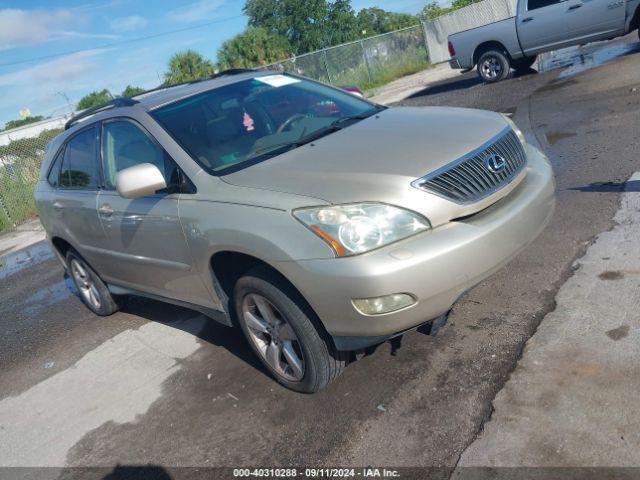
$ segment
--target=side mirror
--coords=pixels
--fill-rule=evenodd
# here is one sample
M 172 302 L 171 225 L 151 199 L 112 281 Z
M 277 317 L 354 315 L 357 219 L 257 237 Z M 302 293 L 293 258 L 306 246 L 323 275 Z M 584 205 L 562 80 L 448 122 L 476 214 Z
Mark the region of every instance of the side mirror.
M 120 196 L 127 198 L 137 198 L 154 194 L 158 190 L 163 189 L 167 187 L 166 182 L 163 175 L 155 165 L 148 163 L 143 163 L 122 170 L 117 174 L 116 183 L 116 188 Z

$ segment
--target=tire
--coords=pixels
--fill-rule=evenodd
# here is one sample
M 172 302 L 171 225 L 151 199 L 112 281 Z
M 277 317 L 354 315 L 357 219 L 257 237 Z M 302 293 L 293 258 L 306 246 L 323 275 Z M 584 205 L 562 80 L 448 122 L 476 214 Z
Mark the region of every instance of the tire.
M 284 280 L 265 268 L 257 268 L 250 271 L 236 282 L 234 289 L 234 305 L 237 321 L 254 353 L 277 381 L 289 389 L 304 393 L 314 393 L 320 391 L 341 374 L 347 363 L 348 353 L 335 350 L 330 339 L 319 324 L 318 320 L 306 302 L 295 289 Z
M 487 83 L 494 83 L 506 79 L 509 75 L 511 66 L 510 61 L 506 54 L 502 52 L 494 50 L 485 52 L 481 55 L 478 61 L 477 68 L 478 73 L 481 79 Z
M 512 64 L 513 68 L 517 71 L 525 71 L 531 68 L 531 67 L 535 62 L 538 56 L 533 56 L 531 57 L 524 57 L 513 61 Z
M 119 310 L 120 305 L 116 298 L 111 294 L 106 285 L 98 275 L 78 253 L 71 249 L 67 252 L 66 259 L 69 274 L 79 292 L 79 295 L 84 304 L 95 314 L 101 316 L 108 316 Z

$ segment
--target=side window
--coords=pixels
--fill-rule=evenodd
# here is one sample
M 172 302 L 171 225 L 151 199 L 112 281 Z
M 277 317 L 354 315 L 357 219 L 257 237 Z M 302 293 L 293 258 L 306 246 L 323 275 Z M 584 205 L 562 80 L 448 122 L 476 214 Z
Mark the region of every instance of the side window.
M 60 170 L 60 166 L 64 153 L 64 147 L 60 149 L 60 150 L 52 162 L 49 173 L 47 179 L 48 183 L 54 188 L 58 187 L 59 183 Z
M 108 188 L 115 188 L 117 173 L 122 170 L 143 163 L 150 163 L 158 167 L 163 174 L 167 185 L 177 184 L 177 165 L 160 146 L 150 139 L 148 135 L 130 121 L 111 121 L 103 124 L 102 147 L 105 177 L 105 183 Z
M 93 127 L 79 133 L 70 139 L 67 143 L 64 153 L 60 175 L 59 186 L 64 188 L 91 189 L 97 188 L 99 181 L 99 169 L 96 154 L 96 129 Z
M 528 11 L 529 11 L 549 6 L 554 5 L 560 3 L 560 0 L 528 0 L 528 5 L 527 7 Z

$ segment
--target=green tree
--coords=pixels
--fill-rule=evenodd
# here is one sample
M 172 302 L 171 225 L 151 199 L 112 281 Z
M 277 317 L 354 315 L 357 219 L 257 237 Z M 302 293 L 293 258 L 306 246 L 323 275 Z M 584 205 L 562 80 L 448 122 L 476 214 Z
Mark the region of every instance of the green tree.
M 249 27 L 245 31 L 226 41 L 222 45 L 217 54 L 217 60 L 219 68 L 223 69 L 232 68 L 248 68 L 260 65 L 263 66 L 286 58 L 290 56 L 290 48 L 287 39 L 282 36 L 259 27 Z
M 328 42 L 331 46 L 355 40 L 359 37 L 358 24 L 357 19 L 350 0 L 335 0 L 328 5 L 327 19 L 326 23 L 329 30 L 329 38 Z
M 103 104 L 109 101 L 113 98 L 112 94 L 106 89 L 99 91 L 94 91 L 86 95 L 80 100 L 76 106 L 76 110 L 82 110 L 86 109 Z
M 132 97 L 140 94 L 144 92 L 146 90 L 140 87 L 129 85 L 127 85 L 125 89 L 122 91 L 121 96 L 124 97 Z
M 8 130 L 33 123 L 38 122 L 44 119 L 44 117 L 40 115 L 34 116 L 28 116 L 24 118 L 13 120 L 6 122 L 4 129 Z
M 452 10 L 456 10 L 470 5 L 474 3 L 481 1 L 482 0 L 453 0 L 452 5 L 451 3 Z
M 451 6 L 445 7 L 441 7 L 437 1 L 433 1 L 429 3 L 424 7 L 419 15 L 423 20 L 428 20 L 433 19 L 456 10 L 467 6 L 482 0 L 453 0 Z
M 196 80 L 212 75 L 214 72 L 214 67 L 211 61 L 207 60 L 200 54 L 192 50 L 185 50 L 187 51 L 178 52 L 173 55 L 169 62 L 169 70 L 164 73 L 165 85 L 171 85 Z
M 391 12 L 385 10 L 378 7 L 373 7 L 360 10 L 357 16 L 357 28 L 362 35 L 369 36 L 386 33 L 403 28 L 415 25 L 419 23 L 419 18 L 413 15 Z
M 355 16 L 348 0 L 335 0 L 331 2 L 323 0 L 252 0 L 247 0 L 244 7 L 243 12 L 249 17 L 249 25 L 253 27 L 262 27 L 269 31 L 286 37 L 293 51 L 297 55 L 340 43 L 355 36 Z

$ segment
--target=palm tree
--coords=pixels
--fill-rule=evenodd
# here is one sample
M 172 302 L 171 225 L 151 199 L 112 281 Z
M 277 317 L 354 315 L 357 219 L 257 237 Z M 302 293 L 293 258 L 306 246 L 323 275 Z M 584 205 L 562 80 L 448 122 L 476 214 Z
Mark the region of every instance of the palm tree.
M 212 75 L 214 71 L 213 63 L 205 58 L 197 52 L 190 50 L 175 53 L 171 58 L 169 62 L 169 71 L 164 73 L 165 85 L 171 85 L 186 82 L 203 78 Z

